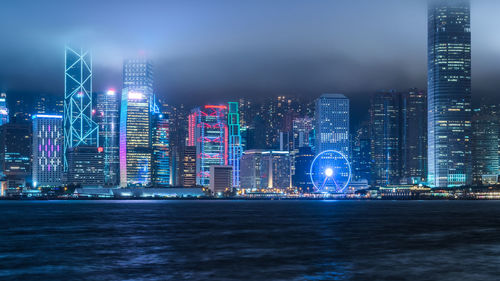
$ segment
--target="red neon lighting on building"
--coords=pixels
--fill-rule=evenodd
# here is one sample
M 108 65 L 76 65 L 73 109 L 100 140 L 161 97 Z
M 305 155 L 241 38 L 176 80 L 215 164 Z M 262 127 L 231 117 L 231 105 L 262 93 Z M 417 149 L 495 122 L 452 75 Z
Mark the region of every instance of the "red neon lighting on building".
M 228 165 L 228 127 L 226 126 L 224 126 L 224 150 L 225 148 L 224 157 L 224 165 Z
M 220 109 L 227 109 L 227 106 L 221 105 L 205 105 L 205 108 L 209 108 Z

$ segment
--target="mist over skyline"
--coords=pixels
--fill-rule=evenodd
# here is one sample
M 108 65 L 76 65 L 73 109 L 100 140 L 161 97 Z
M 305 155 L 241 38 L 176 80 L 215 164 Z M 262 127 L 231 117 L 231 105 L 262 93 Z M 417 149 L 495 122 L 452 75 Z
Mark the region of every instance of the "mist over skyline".
M 142 52 L 152 59 L 155 67 L 155 92 L 167 102 L 193 104 L 230 98 L 291 95 L 316 97 L 325 92 L 339 92 L 345 94 L 355 102 L 364 103 L 368 94 L 381 89 L 405 89 L 415 87 L 427 89 L 427 22 L 426 1 L 416 0 L 399 1 L 393 0 L 367 1 L 259 1 L 145 1 L 141 2 L 115 1 L 88 1 L 82 6 L 75 1 L 65 2 L 50 0 L 40 7 L 25 1 L 10 1 L 2 6 L 3 16 L 0 28 L 3 38 L 0 48 L 0 89 L 17 96 L 29 97 L 42 93 L 62 96 L 64 89 L 64 44 L 82 44 L 93 51 L 93 90 L 97 92 L 112 87 L 120 89 L 122 85 L 121 75 L 123 59 L 135 56 Z M 475 0 L 471 4 L 472 40 L 472 93 L 475 104 L 481 97 L 494 98 L 500 86 L 498 75 L 500 71 L 500 39 L 496 36 L 500 21 L 496 14 L 500 9 L 500 2 Z

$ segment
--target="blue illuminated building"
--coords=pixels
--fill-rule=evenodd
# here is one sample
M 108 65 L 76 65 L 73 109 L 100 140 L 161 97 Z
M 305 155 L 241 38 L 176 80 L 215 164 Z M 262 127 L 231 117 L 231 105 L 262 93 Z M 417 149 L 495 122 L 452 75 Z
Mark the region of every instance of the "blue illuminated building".
M 428 15 L 428 182 L 431 187 L 456 187 L 471 183 L 471 149 L 470 145 L 471 131 L 471 42 L 470 15 L 470 5 L 468 0 L 445 1 L 440 0 L 429 2 Z
M 162 114 L 158 114 L 153 117 L 152 146 L 152 176 L 153 186 L 164 187 L 170 185 L 170 157 L 169 126 L 169 119 Z
M 81 146 L 98 146 L 98 126 L 92 119 L 92 61 L 90 52 L 82 49 L 73 49 L 67 46 L 65 49 L 65 88 L 64 111 L 64 161 L 63 161 L 66 171 L 68 164 L 66 157 L 67 151 L 71 148 Z
M 104 168 L 105 184 L 113 186 L 119 184 L 119 130 L 120 108 L 120 94 L 114 90 L 111 89 L 105 92 L 98 93 L 97 98 L 97 110 L 96 114 L 99 127 L 99 139 L 100 143 L 99 146 L 103 148 L 104 156 Z
M 326 150 L 335 150 L 340 152 L 345 155 L 349 155 L 349 99 L 341 94 L 323 94 L 316 101 L 316 124 L 315 128 L 316 136 L 316 141 L 315 146 L 316 150 L 316 154 Z
M 9 111 L 7 105 L 6 97 L 6 93 L 0 93 L 0 126 L 4 124 L 10 123 L 9 122 Z
M 240 187 L 240 162 L 242 154 L 242 139 L 240 131 L 240 118 L 237 102 L 228 102 L 228 151 L 229 149 L 228 158 L 228 165 L 232 166 L 232 181 L 233 187 Z

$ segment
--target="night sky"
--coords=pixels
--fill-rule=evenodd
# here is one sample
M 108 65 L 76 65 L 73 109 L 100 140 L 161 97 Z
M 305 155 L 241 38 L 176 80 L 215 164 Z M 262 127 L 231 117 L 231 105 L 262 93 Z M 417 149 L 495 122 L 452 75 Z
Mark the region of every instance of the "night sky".
M 361 103 L 368 94 L 380 89 L 404 89 L 412 87 L 426 88 L 427 39 L 426 0 L 362 0 L 299 1 L 289 0 L 215 1 L 97 1 L 57 1 L 53 0 L 37 1 L 2 1 L 0 23 L 0 88 L 9 93 L 28 97 L 40 93 L 63 95 L 64 61 L 64 43 L 83 44 L 92 49 L 94 62 L 94 91 L 100 91 L 110 87 L 120 88 L 122 60 L 143 52 L 155 62 L 155 91 L 169 102 L 193 104 L 233 97 L 292 95 L 317 96 L 324 92 L 340 92 Z M 494 97 L 500 88 L 500 1 L 472 0 L 473 97 L 477 102 L 480 97 Z

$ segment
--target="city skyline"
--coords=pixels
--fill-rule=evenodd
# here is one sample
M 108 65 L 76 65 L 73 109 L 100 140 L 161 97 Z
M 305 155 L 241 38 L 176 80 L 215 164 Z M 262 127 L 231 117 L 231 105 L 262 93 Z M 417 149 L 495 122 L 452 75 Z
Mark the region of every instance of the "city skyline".
M 62 94 L 60 69 L 64 66 L 60 58 L 61 46 L 76 41 L 84 41 L 93 51 L 95 80 L 93 90 L 100 91 L 121 85 L 121 62 L 142 52 L 155 61 L 156 82 L 155 93 L 173 103 L 191 103 L 194 99 L 203 102 L 219 102 L 237 96 L 262 96 L 293 95 L 304 96 L 329 92 L 341 92 L 350 97 L 354 107 L 367 106 L 363 96 L 378 90 L 419 88 L 424 90 L 426 83 L 426 1 L 386 1 L 364 1 L 336 1 L 332 3 L 324 2 L 306 6 L 298 1 L 268 5 L 258 2 L 251 7 L 243 3 L 239 5 L 249 9 L 244 14 L 224 1 L 216 1 L 208 8 L 206 4 L 192 5 L 174 3 L 166 4 L 154 3 L 138 7 L 132 4 L 114 6 L 106 2 L 97 14 L 105 13 L 114 14 L 137 8 L 139 19 L 162 11 L 179 14 L 167 20 L 159 17 L 135 25 L 125 22 L 121 27 L 117 22 L 102 20 L 94 21 L 69 19 L 57 13 L 57 9 L 47 10 L 53 17 L 43 25 L 38 26 L 39 16 L 28 17 L 20 28 L 28 34 L 38 31 L 29 44 L 19 31 L 15 35 L 6 29 L 6 41 L 0 48 L 0 60 L 5 67 L 0 69 L 0 89 L 28 99 L 41 92 L 56 95 Z M 493 1 L 472 1 L 473 59 L 472 67 L 474 103 L 483 97 L 493 97 L 499 85 L 493 78 L 500 68 L 493 63 L 500 55 L 494 33 L 495 19 L 491 13 L 498 4 Z M 20 9 L 19 4 L 8 4 L 5 21 L 10 23 L 9 16 Z M 200 9 L 223 10 L 221 19 L 216 19 Z M 178 15 L 187 14 L 198 15 L 190 25 Z M 352 25 L 345 24 L 357 11 L 362 20 Z M 25 72 L 26 62 L 39 61 L 32 71 Z M 236 24 L 224 28 L 223 19 L 230 19 Z M 91 2 L 77 14 L 92 8 L 97 3 Z M 278 9 L 282 9 L 273 23 L 272 16 Z M 63 22 L 67 23 L 64 28 L 51 28 Z M 134 38 L 133 43 L 125 44 L 124 38 Z M 55 2 L 48 2 L 46 7 L 54 8 Z M 300 8 L 302 17 L 293 17 Z M 30 7 L 24 13 L 33 13 Z M 184 99 L 188 94 L 192 99 Z M 35 56 L 44 53 L 43 57 Z

